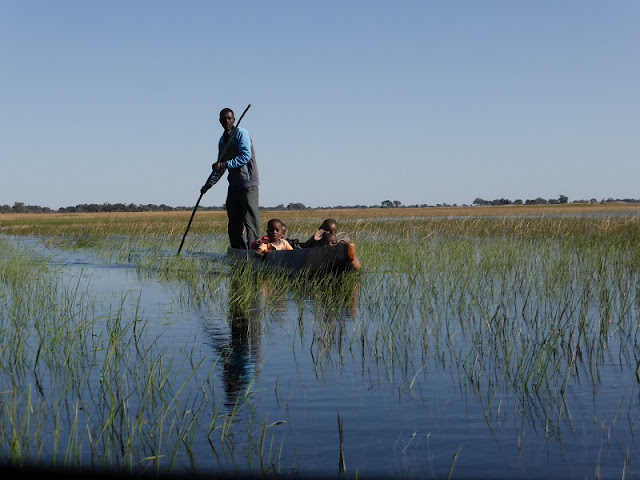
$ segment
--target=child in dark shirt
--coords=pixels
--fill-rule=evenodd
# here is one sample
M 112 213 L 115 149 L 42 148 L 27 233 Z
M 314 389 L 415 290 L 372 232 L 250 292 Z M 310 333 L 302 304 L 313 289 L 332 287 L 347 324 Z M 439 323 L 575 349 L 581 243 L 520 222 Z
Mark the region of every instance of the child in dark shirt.
M 319 242 L 318 246 L 325 247 L 329 247 L 336 246 L 339 242 L 337 236 L 333 233 L 329 231 L 325 231 L 322 235 L 322 236 Z
M 304 248 L 320 246 L 322 239 L 325 232 L 331 233 L 332 235 L 336 237 L 336 243 L 350 243 L 351 241 L 349 237 L 343 236 L 340 237 L 338 234 L 338 227 L 337 222 L 333 219 L 329 218 L 325 219 L 313 236 L 311 237 L 305 242 L 300 245 Z

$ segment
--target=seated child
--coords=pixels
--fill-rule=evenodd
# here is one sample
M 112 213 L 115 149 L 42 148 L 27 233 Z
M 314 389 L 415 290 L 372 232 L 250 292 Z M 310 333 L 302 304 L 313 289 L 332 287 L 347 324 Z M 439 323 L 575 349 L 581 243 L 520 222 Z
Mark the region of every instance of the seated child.
M 269 219 L 267 226 L 267 242 L 260 242 L 257 246 L 255 256 L 262 257 L 267 253 L 274 250 L 294 250 L 289 243 L 284 237 L 286 229 L 283 223 L 278 219 Z
M 329 218 L 325 219 L 317 231 L 305 242 L 300 245 L 304 248 L 313 247 L 317 246 L 321 246 L 320 243 L 325 232 L 328 232 L 336 236 L 337 243 L 351 243 L 349 237 L 343 236 L 340 237 L 338 234 L 338 227 L 337 222 L 333 219 Z
M 257 249 L 260 244 L 263 243 L 269 243 L 269 236 L 265 234 L 262 238 L 254 240 L 250 245 L 250 249 Z M 282 233 L 283 238 L 285 237 L 287 229 L 286 224 L 282 223 Z
M 338 238 L 335 234 L 329 231 L 325 231 L 322 235 L 318 246 L 325 247 L 331 247 L 335 246 L 339 243 Z
M 298 239 L 291 239 L 286 236 L 287 230 L 287 226 L 283 223 L 283 231 L 282 229 L 283 236 L 292 247 L 294 249 L 300 249 L 301 247 L 299 243 Z M 269 243 L 269 238 L 266 234 L 265 236 L 252 242 L 249 249 L 257 249 L 261 243 Z

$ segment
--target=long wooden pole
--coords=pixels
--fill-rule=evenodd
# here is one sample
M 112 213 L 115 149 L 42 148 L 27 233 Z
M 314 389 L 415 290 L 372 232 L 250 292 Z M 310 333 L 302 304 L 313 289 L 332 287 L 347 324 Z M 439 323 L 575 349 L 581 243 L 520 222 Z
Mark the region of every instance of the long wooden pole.
M 180 245 L 177 254 L 177 256 L 179 256 L 188 232 L 193 219 L 200 202 L 204 194 L 205 193 L 200 193 L 200 195 L 193 210 L 186 230 L 184 234 Z
M 233 137 L 243 118 L 251 106 L 250 103 L 246 108 L 242 114 L 240 118 L 235 125 L 224 148 L 218 157 L 217 161 L 216 163 L 220 162 L 221 158 L 223 158 L 233 138 Z M 201 192 L 199 197 L 193 210 L 188 224 L 177 253 L 177 256 L 179 256 L 188 232 L 200 202 L 205 192 Z M 208 178 L 207 182 L 210 180 Z M 212 172 L 212 174 L 216 172 Z

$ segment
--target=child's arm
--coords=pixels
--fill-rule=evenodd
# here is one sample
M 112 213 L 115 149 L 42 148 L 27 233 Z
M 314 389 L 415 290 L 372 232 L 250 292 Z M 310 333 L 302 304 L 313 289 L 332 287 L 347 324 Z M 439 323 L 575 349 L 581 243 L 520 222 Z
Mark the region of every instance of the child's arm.
M 321 239 L 325 231 L 322 229 L 318 229 L 314 234 L 314 235 L 307 240 L 307 241 L 302 244 L 302 247 L 305 248 L 317 246 L 318 243 Z
M 271 244 L 269 243 L 260 243 L 257 248 L 255 254 L 256 257 L 264 257 L 271 249 Z
M 257 249 L 259 244 L 264 243 L 268 243 L 268 236 L 264 235 L 261 239 L 257 239 L 252 242 L 250 246 L 250 249 Z

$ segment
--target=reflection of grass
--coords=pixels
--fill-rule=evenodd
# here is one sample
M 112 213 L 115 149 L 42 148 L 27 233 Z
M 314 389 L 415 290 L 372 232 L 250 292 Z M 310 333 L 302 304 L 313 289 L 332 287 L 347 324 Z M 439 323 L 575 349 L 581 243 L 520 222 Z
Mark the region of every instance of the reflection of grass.
M 138 305 L 131 306 L 125 293 L 120 302 L 103 309 L 89 291 L 80 287 L 81 283 L 62 284 L 55 271 L 50 271 L 45 260 L 39 260 L 30 252 L 0 238 L 0 279 L 0 329 L 2 336 L 0 355 L 0 458 L 3 464 L 17 467 L 34 466 L 69 469 L 79 467 L 119 472 L 154 470 L 158 473 L 195 469 L 198 463 L 193 457 L 193 445 L 203 432 L 203 424 L 208 423 L 222 432 L 218 439 L 209 436 L 212 451 L 223 458 L 237 455 L 229 441 L 234 427 L 235 415 L 221 411 L 220 402 L 216 401 L 214 370 L 216 359 L 195 355 L 196 350 L 188 344 L 179 350 L 185 355 L 165 354 L 165 341 L 149 336 Z M 250 398 L 248 389 L 235 408 L 240 409 Z M 274 452 L 270 462 L 276 463 Z
M 366 364 L 379 359 L 395 363 L 406 376 L 401 382 L 412 386 L 416 384 L 413 372 L 425 372 L 436 366 L 456 370 L 484 403 L 487 417 L 494 417 L 504 395 L 509 392 L 517 397 L 523 414 L 542 412 L 541 425 L 552 426 L 567 415 L 564 397 L 569 383 L 581 378 L 589 381 L 597 392 L 600 366 L 614 354 L 621 366 L 637 362 L 638 316 L 638 278 L 640 270 L 637 220 L 592 222 L 590 228 L 582 228 L 583 220 L 575 220 L 577 234 L 570 234 L 571 221 L 541 222 L 525 232 L 508 229 L 501 235 L 478 239 L 475 229 L 459 236 L 438 235 L 416 248 L 408 263 L 397 262 L 405 253 L 383 258 L 380 266 L 387 278 L 364 275 L 359 306 L 360 317 L 355 334 L 360 337 Z M 422 358 L 422 364 L 415 364 L 416 358 Z M 370 264 L 363 253 L 363 263 Z
M 246 317 L 253 328 L 284 311 L 295 309 L 296 333 L 307 339 L 317 372 L 345 366 L 345 356 L 358 359 L 373 385 L 387 382 L 403 392 L 418 396 L 429 388 L 430 375 L 435 369 L 449 371 L 463 392 L 471 392 L 490 426 L 511 415 L 519 430 L 534 424 L 549 438 L 560 439 L 563 422 L 571 422 L 572 387 L 588 384 L 595 397 L 602 387 L 601 369 L 605 362 L 623 368 L 638 364 L 640 297 L 640 216 L 574 216 L 583 212 L 615 213 L 614 205 L 564 206 L 469 209 L 464 218 L 463 209 L 379 210 L 278 212 L 293 237 L 306 238 L 325 217 L 333 216 L 356 243 L 363 270 L 358 274 L 309 278 L 253 270 L 249 265 L 233 268 L 220 264 L 226 245 L 226 218 L 223 213 L 199 212 L 181 257 L 174 256 L 190 214 L 137 214 L 68 218 L 69 225 L 27 216 L 2 216 L 2 224 L 8 233 L 46 235 L 53 244 L 93 249 L 111 260 L 134 263 L 141 272 L 181 286 L 180 301 L 206 305 L 213 311 L 231 306 L 231 317 Z M 195 395 L 189 414 L 179 390 L 169 388 L 167 378 L 177 378 L 176 368 L 192 384 L 197 378 L 208 397 L 213 398 L 197 358 L 188 359 L 189 368 L 167 361 L 154 340 L 133 352 L 127 338 L 144 344 L 144 322 L 117 306 L 107 319 L 92 317 L 91 299 L 83 300 L 83 292 L 58 285 L 48 289 L 68 298 L 61 315 L 44 286 L 29 294 L 47 274 L 45 265 L 26 255 L 3 254 L 3 306 L 16 314 L 2 326 L 15 342 L 5 347 L 0 356 L 17 382 L 1 389 L 21 396 L 6 403 L 8 412 L 17 411 L 18 402 L 29 402 L 34 412 L 29 419 L 16 412 L 3 419 L 4 431 L 18 430 L 18 445 L 29 437 L 42 438 L 44 422 L 60 422 L 22 385 L 35 362 L 40 386 L 44 376 L 63 379 L 62 393 L 51 403 L 58 406 L 71 394 L 82 399 L 77 412 L 72 403 L 63 409 L 65 427 L 74 432 L 72 454 L 89 431 L 91 448 L 106 466 L 108 455 L 120 446 L 119 462 L 131 464 L 143 456 L 160 468 L 168 468 L 158 452 L 168 444 L 174 457 L 194 440 L 206 401 Z M 272 425 L 252 415 L 248 436 L 263 473 L 278 462 L 283 447 L 271 448 L 265 435 Z M 207 418 L 209 440 L 222 452 L 232 447 L 236 411 L 220 414 L 216 403 L 214 418 Z M 107 381 L 95 399 L 82 396 L 76 381 L 96 373 Z M 94 346 L 72 356 L 66 344 L 93 343 L 83 325 L 95 327 L 97 322 L 106 324 Z M 161 407 L 160 415 L 151 417 L 138 405 L 135 419 L 126 400 L 134 395 L 140 404 Z M 6 443 L 1 450 L 16 461 L 37 451 L 37 446 L 10 449 Z M 82 429 L 87 410 L 99 410 L 98 422 Z M 101 371 L 84 363 L 83 357 L 106 362 Z M 69 377 L 57 365 L 61 357 L 71 363 Z M 123 380 L 125 375 L 150 388 L 145 391 Z M 141 440 L 143 434 L 154 434 L 155 442 Z M 638 206 L 624 206 L 630 212 L 638 212 Z M 241 399 L 248 401 L 249 389 Z

